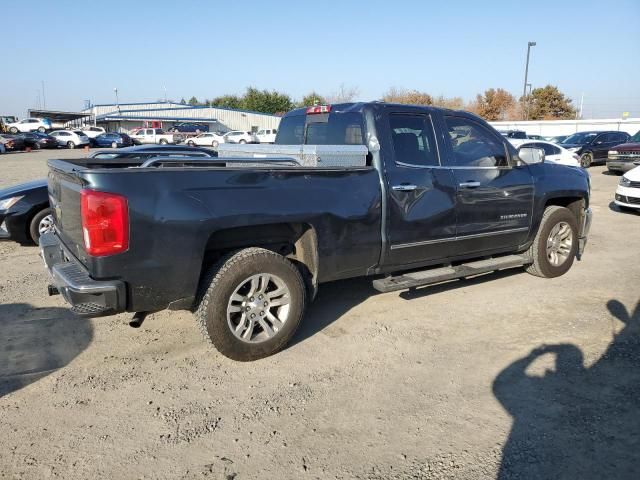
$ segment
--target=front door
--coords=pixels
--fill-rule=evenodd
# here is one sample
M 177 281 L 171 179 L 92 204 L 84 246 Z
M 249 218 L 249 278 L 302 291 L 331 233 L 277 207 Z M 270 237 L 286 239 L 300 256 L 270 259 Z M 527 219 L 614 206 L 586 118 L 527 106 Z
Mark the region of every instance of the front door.
M 445 116 L 445 123 L 449 135 L 447 152 L 450 157 L 457 193 L 456 211 L 457 221 L 457 254 L 462 255 L 492 250 L 509 249 L 525 243 L 531 223 L 534 189 L 531 175 L 527 166 L 512 166 L 508 148 L 499 134 L 480 122 L 465 116 L 452 116 Z
M 425 263 L 450 256 L 455 243 L 456 226 L 455 205 L 456 190 L 451 170 L 441 162 L 442 139 L 436 140 L 434 125 L 437 120 L 425 109 L 400 109 L 388 111 L 385 124 L 388 128 L 384 134 L 387 138 L 386 144 L 393 148 L 384 150 L 388 200 L 388 215 L 387 230 L 388 244 L 386 264 L 396 266 Z

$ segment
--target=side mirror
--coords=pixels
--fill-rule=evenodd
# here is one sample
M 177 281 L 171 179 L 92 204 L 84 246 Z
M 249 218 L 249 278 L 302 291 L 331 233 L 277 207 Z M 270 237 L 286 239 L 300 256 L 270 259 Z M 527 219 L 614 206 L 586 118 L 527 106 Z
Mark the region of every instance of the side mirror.
M 529 164 L 542 163 L 545 159 L 545 153 L 543 149 L 534 147 L 523 146 L 518 149 L 518 156 L 524 163 Z

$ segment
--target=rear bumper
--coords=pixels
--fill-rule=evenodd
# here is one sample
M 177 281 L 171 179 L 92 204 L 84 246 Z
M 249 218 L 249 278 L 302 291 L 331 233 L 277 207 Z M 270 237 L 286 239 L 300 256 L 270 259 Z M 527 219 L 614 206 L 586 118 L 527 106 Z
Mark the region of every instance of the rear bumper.
M 580 260 L 585 250 L 592 221 L 592 212 L 591 208 L 587 208 L 584 213 L 580 227 L 580 231 L 578 241 L 578 248 L 577 255 L 578 260 Z
M 94 280 L 84 268 L 63 246 L 55 233 L 50 233 L 40 236 L 40 245 L 41 255 L 51 276 L 53 284 L 71 306 L 71 310 L 76 314 L 87 317 L 97 317 L 111 315 L 125 311 L 126 305 L 126 288 L 124 282 L 117 280 Z

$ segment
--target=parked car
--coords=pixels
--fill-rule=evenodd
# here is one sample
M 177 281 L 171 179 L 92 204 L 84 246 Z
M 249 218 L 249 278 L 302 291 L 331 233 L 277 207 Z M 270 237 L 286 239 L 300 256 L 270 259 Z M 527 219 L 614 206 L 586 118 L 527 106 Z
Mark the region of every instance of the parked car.
M 65 146 L 70 149 L 73 149 L 79 146 L 89 145 L 89 139 L 84 133 L 80 131 L 64 130 L 57 130 L 50 133 L 51 136 L 55 138 L 59 146 Z
M 257 143 L 258 141 L 254 134 L 252 132 L 242 131 L 232 131 L 225 134 L 224 137 L 225 143 L 233 143 L 242 144 L 253 143 Z
M 93 139 L 94 146 L 99 147 L 110 147 L 114 148 L 127 147 L 134 145 L 132 139 L 126 134 L 115 132 L 102 133 L 104 134 L 99 135 Z
M 201 123 L 190 123 L 184 122 L 182 123 L 178 123 L 176 124 L 168 130 L 169 132 L 192 133 L 198 133 L 209 132 L 209 125 Z
M 158 144 L 160 145 L 173 144 L 177 143 L 175 135 L 166 133 L 164 130 L 157 128 L 144 128 L 146 129 L 141 129 L 130 135 L 131 138 L 135 145 L 150 144 Z
M 527 138 L 533 140 L 542 140 L 542 136 L 540 135 L 531 134 L 527 134 Z
M 213 132 L 199 134 L 195 137 L 188 138 L 185 142 L 187 145 L 194 146 L 210 146 L 216 148 L 221 144 L 225 143 L 225 139 L 224 136 Z
M 275 143 L 276 133 L 277 135 L 277 129 L 259 129 L 255 135 L 259 143 L 267 143 L 265 144 Z
M 19 151 L 25 149 L 25 141 L 21 136 L 15 135 L 4 134 L 0 134 L 0 138 L 2 138 L 6 151 Z
M 625 143 L 618 145 L 612 150 L 608 151 L 607 165 L 608 171 L 614 173 L 623 173 L 632 169 L 633 169 L 640 164 L 640 130 Z
M 58 143 L 55 137 L 44 133 L 36 132 L 30 132 L 18 135 L 23 139 L 25 143 L 25 147 L 30 148 L 36 150 L 43 148 L 58 148 Z
M 95 138 L 107 132 L 104 128 L 95 126 L 85 126 L 80 129 L 90 140 Z
M 10 133 L 15 134 L 22 132 L 23 133 L 34 131 L 38 131 L 44 133 L 52 128 L 51 120 L 44 118 L 26 118 L 15 123 L 9 123 L 7 126 Z
M 618 145 L 627 142 L 630 137 L 626 132 L 612 131 L 588 131 L 584 132 L 579 132 L 569 136 L 558 145 L 576 154 L 580 157 L 581 166 L 587 168 L 596 163 L 606 163 L 608 151 Z
M 640 167 L 637 167 L 625 173 L 621 178 L 615 194 L 615 204 L 623 210 L 633 210 L 640 211 Z
M 499 133 L 503 136 L 510 139 L 526 139 L 528 138 L 526 132 L 521 130 L 504 130 L 506 131 L 499 130 Z
M 257 149 L 264 157 L 246 156 L 249 164 L 189 165 L 169 168 L 130 168 L 71 160 L 49 160 L 49 186 L 57 230 L 40 238 L 42 255 L 54 281 L 53 291 L 59 291 L 75 312 L 87 316 L 103 316 L 125 311 L 148 312 L 166 308 L 194 310 L 201 330 L 223 355 L 246 362 L 278 352 L 292 338 L 319 283 L 365 275 L 383 275 L 373 281 L 374 288 L 385 293 L 507 268 L 523 267 L 536 276 L 555 277 L 564 274 L 584 252 L 591 218 L 589 177 L 585 170 L 546 164 L 541 149 L 521 148 L 519 152 L 483 119 L 468 113 L 436 108 L 371 102 L 296 109 L 283 117 L 271 155 L 267 145 Z M 281 159 L 288 144 L 295 162 Z M 299 167 L 312 161 L 330 168 Z M 308 157 L 317 150 L 330 152 L 330 156 Z
M 565 140 L 568 136 L 569 135 L 560 135 L 556 136 L 547 136 L 543 137 L 543 140 L 558 144 Z
M 555 163 L 575 167 L 580 167 L 580 163 L 578 155 L 567 150 L 553 143 L 540 140 L 535 141 L 529 140 L 510 140 L 513 145 L 517 148 L 525 147 L 530 148 L 539 148 L 543 150 L 545 154 L 545 162 Z
M 0 239 L 13 240 L 23 244 L 32 243 L 37 243 L 40 236 L 44 233 L 53 231 L 53 219 L 49 205 L 46 179 L 41 179 L 0 190 Z
M 0 115 L 0 133 L 9 133 L 9 129 L 8 125 L 17 122 L 17 118 L 14 116 L 4 115 Z

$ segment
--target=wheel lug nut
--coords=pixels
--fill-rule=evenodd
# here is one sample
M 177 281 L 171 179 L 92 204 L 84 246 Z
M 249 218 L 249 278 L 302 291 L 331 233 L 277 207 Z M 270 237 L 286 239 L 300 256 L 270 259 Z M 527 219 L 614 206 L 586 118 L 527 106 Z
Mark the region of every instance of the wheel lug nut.
M 251 314 L 251 317 L 252 319 L 255 318 L 256 315 L 255 314 Z
M 249 312 L 251 309 L 251 308 L 247 306 L 245 309 L 245 311 Z
M 264 305 L 265 308 L 268 307 L 268 301 L 267 303 L 265 300 Z
M 254 297 L 250 297 L 250 301 L 253 302 L 254 301 Z
M 264 298 L 263 295 L 260 295 L 259 298 L 261 300 Z

